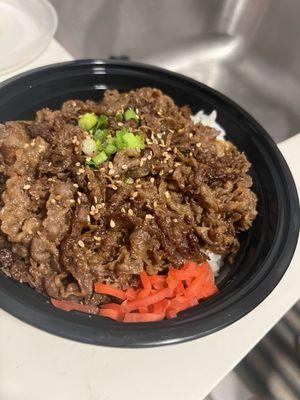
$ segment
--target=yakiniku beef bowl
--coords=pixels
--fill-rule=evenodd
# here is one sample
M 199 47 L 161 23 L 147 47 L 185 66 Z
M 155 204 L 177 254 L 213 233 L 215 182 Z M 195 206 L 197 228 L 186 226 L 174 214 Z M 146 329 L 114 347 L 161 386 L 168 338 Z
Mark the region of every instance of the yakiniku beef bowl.
M 218 92 L 189 78 L 148 65 L 117 61 L 83 60 L 44 67 L 22 74 L 3 83 L 0 90 L 0 307 L 16 317 L 38 328 L 66 338 L 93 344 L 121 347 L 142 347 L 169 344 L 198 338 L 216 331 L 240 319 L 259 304 L 276 286 L 287 269 L 296 245 L 299 222 L 298 200 L 292 176 L 276 145 L 260 125 L 240 107 Z

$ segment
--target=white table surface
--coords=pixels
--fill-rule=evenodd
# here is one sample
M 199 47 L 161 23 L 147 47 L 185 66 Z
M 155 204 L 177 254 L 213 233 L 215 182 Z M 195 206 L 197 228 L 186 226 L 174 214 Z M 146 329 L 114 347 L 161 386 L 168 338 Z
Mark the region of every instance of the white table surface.
M 118 399 L 127 400 L 202 400 L 213 388 L 251 349 L 294 304 L 300 297 L 300 247 L 299 245 L 287 272 L 277 287 L 258 307 L 242 319 L 228 327 L 207 337 L 183 344 L 150 349 L 115 349 L 82 344 L 57 337 L 29 326 L 0 309 L 0 400 L 114 400 Z M 300 141 L 300 133 L 279 145 L 292 171 L 299 190 L 300 180 L 300 165 L 299 161 Z M 37 66 L 71 59 L 72 58 L 54 39 L 47 51 L 24 70 L 33 68 Z M 0 81 L 9 76 L 0 76 Z

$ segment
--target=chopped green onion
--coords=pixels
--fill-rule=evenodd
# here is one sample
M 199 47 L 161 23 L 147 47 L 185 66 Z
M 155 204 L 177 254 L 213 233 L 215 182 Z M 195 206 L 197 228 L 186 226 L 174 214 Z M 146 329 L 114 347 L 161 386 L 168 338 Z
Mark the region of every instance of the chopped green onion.
M 133 109 L 130 108 L 126 110 L 124 114 L 125 121 L 128 121 L 132 119 L 133 120 L 137 122 L 138 122 L 139 119 L 137 115 Z
M 97 151 L 98 153 L 103 150 L 103 145 L 102 141 L 98 140 L 100 139 L 95 139 L 96 147 L 97 147 Z
M 125 128 L 121 129 L 123 130 L 118 130 L 117 129 L 115 138 L 114 143 L 119 151 L 120 150 L 125 148 L 138 149 L 143 149 L 144 147 L 144 142 L 142 136 L 141 136 L 137 134 L 136 135 L 131 132 L 130 132 Z
M 123 137 L 126 132 L 128 132 L 125 128 L 124 129 L 116 131 L 116 135 L 114 139 L 114 143 L 116 146 L 118 151 L 124 148 L 125 148 L 125 144 L 123 140 Z
M 125 133 L 123 137 L 123 140 L 125 144 L 125 148 L 138 149 L 143 149 L 144 147 L 144 143 L 143 138 L 139 135 L 134 135 L 133 133 L 129 132 L 127 133 Z
M 106 153 L 103 151 L 100 152 L 100 153 L 93 157 L 92 158 L 91 160 L 94 165 L 97 166 L 102 163 L 106 161 L 107 161 L 108 157 Z
M 97 149 L 97 145 L 94 139 L 90 138 L 85 138 L 82 143 L 82 147 L 83 153 L 84 153 L 89 156 L 93 156 L 96 153 Z
M 107 116 L 102 114 L 98 118 L 98 120 L 96 128 L 99 129 L 103 129 L 108 128 L 108 118 Z
M 95 139 L 101 141 L 99 142 L 103 142 L 107 137 L 109 133 L 108 129 L 97 129 L 94 133 L 93 135 Z
M 93 113 L 86 113 L 80 117 L 78 123 L 81 128 L 88 131 L 93 128 L 96 124 L 98 120 L 95 114 Z
M 117 152 L 118 149 L 117 148 L 113 143 L 108 143 L 105 147 L 104 149 L 105 153 L 109 156 Z
M 122 112 L 117 112 L 115 115 L 115 119 L 120 122 L 123 121 L 123 116 Z
M 90 167 L 90 168 L 94 170 L 98 169 L 98 168 L 91 159 L 88 161 L 86 159 L 86 165 Z

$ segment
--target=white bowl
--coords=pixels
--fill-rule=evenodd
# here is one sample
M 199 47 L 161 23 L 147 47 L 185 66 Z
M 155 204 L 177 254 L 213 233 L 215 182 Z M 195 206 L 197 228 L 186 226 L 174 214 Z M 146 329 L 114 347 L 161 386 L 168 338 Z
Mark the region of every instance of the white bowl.
M 27 64 L 43 52 L 48 46 L 56 31 L 58 21 L 56 12 L 52 5 L 46 0 L 0 0 L 0 73 L 11 71 Z

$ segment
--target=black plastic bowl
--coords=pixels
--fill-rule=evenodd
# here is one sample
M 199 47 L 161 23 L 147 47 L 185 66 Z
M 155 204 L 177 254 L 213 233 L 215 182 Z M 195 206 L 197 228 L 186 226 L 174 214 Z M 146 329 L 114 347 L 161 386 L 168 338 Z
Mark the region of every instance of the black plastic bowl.
M 198 306 L 180 313 L 176 319 L 150 323 L 128 324 L 118 323 L 102 317 L 90 316 L 76 312 L 64 312 L 51 306 L 47 299 L 26 285 L 19 283 L 0 274 L 0 307 L 24 321 L 39 328 L 63 337 L 93 344 L 124 347 L 143 347 L 169 344 L 198 338 L 218 330 L 238 320 L 258 305 L 276 286 L 287 269 L 295 249 L 299 227 L 299 208 L 296 190 L 291 174 L 286 163 L 273 140 L 253 118 L 237 105 L 221 94 L 200 83 L 186 77 L 157 68 L 140 64 L 115 61 L 104 61 L 84 60 L 59 64 L 37 69 L 9 80 L 0 86 L 0 121 L 33 118 L 36 111 L 44 107 L 57 108 L 67 99 L 100 99 L 106 88 L 124 91 L 144 86 L 157 87 L 173 98 L 178 105 L 188 104 L 194 113 L 201 109 L 208 113 L 215 109 L 218 113 L 218 121 L 226 130 L 228 140 L 232 141 L 240 150 L 245 152 L 252 165 L 251 173 L 254 181 L 254 189 L 258 198 L 258 215 L 252 228 L 241 237 L 241 249 L 229 274 L 221 276 L 219 286 L 221 290 L 219 294 Z

